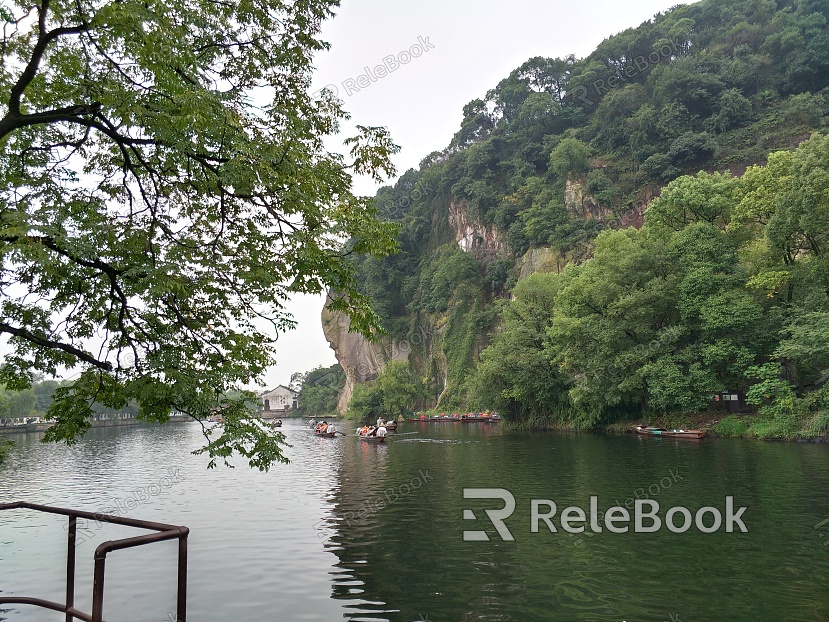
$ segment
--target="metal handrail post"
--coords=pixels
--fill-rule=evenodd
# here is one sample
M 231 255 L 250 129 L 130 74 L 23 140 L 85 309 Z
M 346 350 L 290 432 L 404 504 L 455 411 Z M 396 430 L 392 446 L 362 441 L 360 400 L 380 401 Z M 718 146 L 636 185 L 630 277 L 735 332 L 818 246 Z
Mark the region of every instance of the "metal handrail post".
M 74 622 L 75 618 L 70 611 L 74 606 L 75 570 L 76 551 L 77 517 L 70 514 L 69 520 L 67 558 L 66 593 L 66 622 Z
M 93 597 L 92 612 L 92 622 L 103 622 L 103 607 L 104 585 L 105 569 L 106 553 L 101 556 L 96 555 L 94 569 Z
M 66 622 L 81 620 L 85 622 L 103 622 L 103 610 L 105 567 L 106 557 L 109 552 L 131 548 L 151 543 L 179 539 L 177 614 L 177 622 L 186 622 L 187 574 L 187 541 L 190 530 L 184 526 L 178 526 L 77 510 L 72 510 L 20 501 L 9 503 L 0 503 L 0 510 L 30 509 L 35 511 L 68 516 L 69 522 L 67 552 L 67 565 L 66 594 L 64 603 L 54 602 L 39 598 L 10 596 L 0 596 L 0 605 L 9 604 L 24 604 L 64 613 Z M 94 557 L 93 609 L 91 615 L 78 610 L 74 606 L 77 530 L 77 518 L 155 531 L 156 533 L 104 542 L 97 547 Z
M 187 560 L 188 552 L 187 548 L 188 542 L 188 532 L 186 530 L 179 538 L 178 576 L 177 614 L 177 622 L 186 622 L 187 583 Z

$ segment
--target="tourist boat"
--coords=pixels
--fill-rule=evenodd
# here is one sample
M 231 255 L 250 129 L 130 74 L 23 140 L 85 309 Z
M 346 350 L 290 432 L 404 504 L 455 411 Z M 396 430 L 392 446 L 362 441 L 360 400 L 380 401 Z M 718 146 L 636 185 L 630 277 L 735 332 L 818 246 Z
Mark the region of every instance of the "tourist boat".
M 362 441 L 373 443 L 385 443 L 388 437 L 378 436 L 358 435 L 358 438 Z
M 337 435 L 338 431 L 332 432 L 317 432 L 315 429 L 314 434 L 315 436 L 320 437 L 329 438 L 333 438 Z
M 275 420 L 270 423 L 271 426 L 277 428 L 282 427 L 282 421 L 280 420 Z
M 705 431 L 697 430 L 692 430 L 674 429 L 670 430 L 659 427 L 647 426 L 636 426 L 635 431 L 639 434 L 651 436 L 670 437 L 697 439 L 703 438 L 706 434 Z
M 501 418 L 497 413 L 491 414 L 486 414 L 476 413 L 474 414 L 466 414 L 460 416 L 460 420 L 465 423 L 474 422 L 479 422 L 490 423 L 499 422 Z
M 396 431 L 398 426 L 398 423 L 394 421 L 389 421 L 391 422 L 386 422 L 383 424 L 385 428 L 389 431 Z
M 411 418 L 407 421 L 414 422 L 434 423 L 441 422 L 460 422 L 461 420 L 459 415 L 447 415 L 444 414 L 440 415 L 436 415 L 431 417 L 427 417 L 424 415 L 419 418 Z
M 471 423 L 475 422 L 492 423 L 498 423 L 502 418 L 496 413 L 491 414 L 473 413 L 459 415 L 455 414 L 450 415 L 446 414 L 437 415 L 430 417 L 423 415 L 418 418 L 410 418 L 406 421 L 413 422 L 428 423 L 451 422 Z

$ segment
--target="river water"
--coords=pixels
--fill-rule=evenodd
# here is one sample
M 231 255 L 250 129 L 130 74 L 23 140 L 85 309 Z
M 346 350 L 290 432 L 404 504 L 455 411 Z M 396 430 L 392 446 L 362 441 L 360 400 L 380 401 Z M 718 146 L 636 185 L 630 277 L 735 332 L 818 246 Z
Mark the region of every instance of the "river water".
M 206 458 L 190 454 L 203 442 L 198 424 L 94 429 L 75 447 L 40 444 L 38 435 L 19 435 L 8 462 L 0 468 L 0 501 L 22 500 L 190 526 L 188 619 L 193 622 L 384 620 L 410 622 L 533 621 L 829 621 L 829 446 L 716 439 L 690 441 L 606 435 L 505 433 L 485 424 L 404 424 L 399 432 L 412 432 L 385 446 L 368 445 L 355 438 L 317 439 L 300 421 L 285 421 L 290 463 L 261 474 L 246 467 L 206 469 Z M 0 592 L 62 600 L 66 539 L 63 518 L 13 511 L 0 514 Z M 163 622 L 175 619 L 175 543 L 161 543 L 109 554 L 104 615 L 109 622 Z M 561 510 L 570 505 L 589 510 L 592 495 L 601 511 L 647 495 L 659 503 L 661 518 L 672 506 L 718 508 L 724 517 L 720 530 L 706 535 L 694 526 L 682 534 L 668 531 L 612 533 L 601 520 L 602 533 L 567 534 L 561 527 Z M 91 523 L 79 532 L 77 604 L 83 610 L 91 610 L 92 551 L 102 541 L 133 535 L 129 530 Z M 502 538 L 486 516 L 507 501 L 464 498 L 464 489 L 503 489 L 515 498 L 516 508 L 503 524 L 512 540 Z M 61 621 L 64 616 L 21 606 L 0 611 L 0 620 L 22 622 Z M 533 499 L 555 501 L 558 512 L 552 519 L 553 534 L 542 519 L 534 533 L 531 519 Z M 749 533 L 725 531 L 725 497 L 732 496 Z M 464 531 L 485 531 L 489 541 L 464 541 Z M 702 527 L 712 526 L 713 513 L 708 514 Z

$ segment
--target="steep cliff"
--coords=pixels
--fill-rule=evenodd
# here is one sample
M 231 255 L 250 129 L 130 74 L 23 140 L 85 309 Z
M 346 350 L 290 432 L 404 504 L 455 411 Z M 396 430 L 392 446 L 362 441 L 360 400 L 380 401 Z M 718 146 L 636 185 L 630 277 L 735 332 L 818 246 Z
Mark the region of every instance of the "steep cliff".
M 465 106 L 461 128 L 447 147 L 430 155 L 391 186 L 380 189 L 375 200 L 383 216 L 399 225 L 400 252 L 383 260 L 354 258 L 362 289 L 370 296 L 389 336 L 375 344 L 349 334 L 345 318 L 325 318 L 327 337 L 350 377 L 340 403 L 344 409 L 356 383 L 372 380 L 391 359 L 405 359 L 428 382 L 434 406 L 463 405 L 471 390 L 468 381 L 499 323 L 500 300 L 509 299 L 514 285 L 535 272 L 562 272 L 568 264 L 581 264 L 591 259 L 598 235 L 607 229 L 641 228 L 648 205 L 671 180 L 703 170 L 741 172 L 749 165 L 764 163 L 770 151 L 793 148 L 812 133 L 828 127 L 825 88 L 829 83 L 829 56 L 816 48 L 813 54 L 796 53 L 779 43 L 783 40 L 829 41 L 829 5 L 782 0 L 772 4 L 743 0 L 705 0 L 660 14 L 641 26 L 608 39 L 586 58 L 531 58 L 482 97 Z
M 480 260 L 487 258 L 493 258 L 507 253 L 507 245 L 501 234 L 493 224 L 486 225 L 471 217 L 464 201 L 449 201 L 449 225 L 453 230 L 456 242 L 459 248 L 465 252 L 473 254 Z
M 338 413 L 345 413 L 356 384 L 373 381 L 382 371 L 388 362 L 394 360 L 408 360 L 410 348 L 406 344 L 402 346 L 386 336 L 372 342 L 360 334 L 349 332 L 350 322 L 348 316 L 341 312 L 332 312 L 325 306 L 322 311 L 322 324 L 325 337 L 336 356 L 345 373 L 346 378 L 344 387 L 340 395 L 337 409 Z

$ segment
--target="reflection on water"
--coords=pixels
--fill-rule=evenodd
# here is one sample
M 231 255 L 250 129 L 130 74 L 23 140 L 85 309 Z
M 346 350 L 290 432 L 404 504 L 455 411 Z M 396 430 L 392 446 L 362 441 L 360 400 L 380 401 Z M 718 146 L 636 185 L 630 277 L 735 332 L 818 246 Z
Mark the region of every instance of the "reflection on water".
M 204 459 L 189 453 L 201 443 L 198 425 L 93 430 L 83 442 L 71 448 L 38 444 L 34 436 L 20 436 L 9 463 L 0 469 L 0 501 L 21 499 L 96 511 L 133 507 L 129 516 L 190 526 L 189 619 L 197 621 L 330 620 L 457 621 L 486 620 L 537 621 L 555 619 L 580 621 L 829 620 L 829 551 L 815 526 L 829 516 L 829 447 L 708 439 L 702 442 L 579 434 L 517 435 L 486 424 L 405 424 L 395 442 L 385 445 L 362 443 L 355 438 L 319 439 L 297 421 L 285 421 L 291 465 L 280 465 L 265 474 L 245 468 L 206 470 Z M 750 533 L 579 534 L 530 532 L 531 499 L 553 499 L 560 509 L 573 504 L 587 509 L 590 495 L 597 495 L 603 508 L 648 494 L 662 506 L 722 506 L 726 494 L 748 508 L 745 518 Z M 17 512 L 0 514 L 0 591 L 62 599 L 65 537 L 62 519 Z M 164 621 L 175 605 L 175 545 L 161 544 L 112 554 L 108 566 L 105 614 L 113 622 Z M 516 512 L 506 522 L 516 541 L 503 543 L 487 521 L 477 503 L 478 529 L 488 529 L 490 542 L 463 542 L 465 488 L 505 488 L 516 497 Z M 78 605 L 89 610 L 93 549 L 102 541 L 125 535 L 115 528 L 87 524 L 78 554 Z M 22 606 L 0 617 L 21 622 L 60 619 Z

